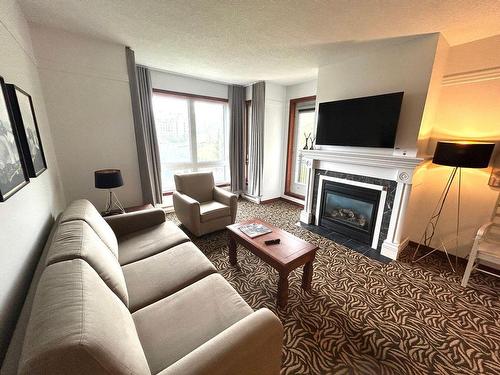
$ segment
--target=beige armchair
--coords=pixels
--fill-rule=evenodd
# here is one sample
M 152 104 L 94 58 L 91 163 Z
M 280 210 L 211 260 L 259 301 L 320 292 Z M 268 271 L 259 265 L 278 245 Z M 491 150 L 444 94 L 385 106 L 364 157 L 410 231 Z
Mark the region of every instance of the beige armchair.
M 235 222 L 237 209 L 237 196 L 225 190 L 215 186 L 212 172 L 201 172 L 199 173 L 178 174 L 174 175 L 176 190 L 173 194 L 173 201 L 175 213 L 183 225 L 192 233 L 196 236 L 201 236 L 208 233 L 223 229 L 227 226 Z

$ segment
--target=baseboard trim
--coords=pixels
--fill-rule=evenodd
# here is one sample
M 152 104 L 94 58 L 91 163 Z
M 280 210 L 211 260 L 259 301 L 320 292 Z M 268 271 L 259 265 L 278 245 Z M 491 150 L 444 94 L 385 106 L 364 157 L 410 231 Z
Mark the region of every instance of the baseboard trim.
M 302 200 L 289 196 L 285 194 L 280 197 L 287 201 L 291 203 L 295 204 L 299 206 L 304 207 L 304 200 Z
M 261 202 L 260 197 L 254 197 L 244 193 L 241 195 L 241 199 L 242 198 L 249 201 L 253 203 L 260 204 L 262 201 Z
M 281 200 L 282 200 L 286 202 L 294 205 L 298 207 L 303 208 L 304 206 L 304 205 L 300 203 L 282 196 L 281 198 L 280 196 Z
M 278 201 L 282 201 L 287 203 L 292 204 L 298 207 L 303 208 L 303 205 L 292 200 L 290 200 L 285 197 L 276 197 L 278 198 L 274 198 L 266 200 L 261 201 L 260 204 L 269 204 L 274 203 Z
M 264 204 L 268 204 L 273 203 L 277 201 L 281 200 L 281 197 L 276 197 L 278 198 L 273 198 L 265 200 L 263 200 L 259 203 Z

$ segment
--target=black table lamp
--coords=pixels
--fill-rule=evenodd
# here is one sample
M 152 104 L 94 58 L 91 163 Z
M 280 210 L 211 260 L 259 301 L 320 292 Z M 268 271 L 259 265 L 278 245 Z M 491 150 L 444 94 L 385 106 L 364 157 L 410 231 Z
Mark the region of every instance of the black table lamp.
M 95 176 L 95 187 L 99 189 L 107 189 L 109 193 L 107 197 L 106 208 L 103 214 L 108 216 L 115 208 L 120 214 L 125 212 L 122 205 L 117 197 L 112 190 L 113 189 L 118 187 L 123 186 L 123 179 L 120 170 L 116 169 L 102 169 L 94 172 Z
M 486 168 L 489 163 L 495 143 L 448 141 L 438 141 L 433 158 L 433 163 L 435 164 L 453 167 L 448 180 L 421 238 L 413 256 L 413 260 L 421 246 L 430 247 L 431 240 L 434 236 L 442 210 L 451 187 L 458 173 L 458 193 L 455 246 L 455 268 L 457 264 L 457 256 L 460 222 L 460 211 L 462 168 Z M 444 242 L 441 238 L 441 245 L 423 255 L 415 261 L 421 260 L 442 247 L 446 255 L 452 269 L 455 273 L 455 269 L 452 264 Z

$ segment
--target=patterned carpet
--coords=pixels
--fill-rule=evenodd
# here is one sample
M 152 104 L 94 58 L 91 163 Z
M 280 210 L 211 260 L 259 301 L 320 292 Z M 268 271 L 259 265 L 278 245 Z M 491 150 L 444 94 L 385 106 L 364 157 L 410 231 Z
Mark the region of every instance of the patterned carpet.
M 302 268 L 290 273 L 290 290 L 288 307 L 281 310 L 275 307 L 278 273 L 241 246 L 238 250 L 239 269 L 229 266 L 225 232 L 218 232 L 194 240 L 221 273 L 254 309 L 267 307 L 277 314 L 285 328 L 282 374 L 500 374 L 500 283 L 497 279 L 474 272 L 467 290 L 459 286 L 460 275 L 450 273 L 442 257 L 429 256 L 424 263 L 414 265 L 404 260 L 409 254 L 403 254 L 402 259 L 385 265 L 359 254 L 298 226 L 299 207 L 283 202 L 261 205 L 240 201 L 237 221 L 256 216 L 321 247 L 316 257 L 311 294 L 304 292 L 300 287 Z M 169 218 L 176 221 L 175 214 L 169 214 Z

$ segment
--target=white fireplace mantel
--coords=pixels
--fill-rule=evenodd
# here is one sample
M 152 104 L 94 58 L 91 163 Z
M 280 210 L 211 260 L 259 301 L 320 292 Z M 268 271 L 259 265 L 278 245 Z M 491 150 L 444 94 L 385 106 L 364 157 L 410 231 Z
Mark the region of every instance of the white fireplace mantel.
M 410 192 L 413 174 L 416 167 L 425 159 L 413 157 L 378 153 L 326 150 L 301 150 L 300 154 L 308 168 L 308 180 L 304 208 L 300 217 L 301 222 L 311 224 L 313 216 L 312 210 L 315 176 L 315 170 L 319 169 L 357 175 L 396 181 L 397 185 L 396 194 L 390 221 L 388 234 L 382 245 L 381 254 L 392 259 L 396 259 L 399 252 L 408 244 L 408 238 L 403 235 L 404 220 Z

